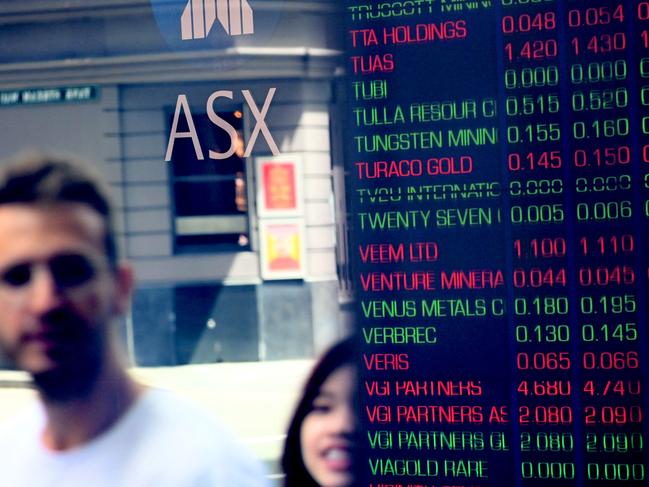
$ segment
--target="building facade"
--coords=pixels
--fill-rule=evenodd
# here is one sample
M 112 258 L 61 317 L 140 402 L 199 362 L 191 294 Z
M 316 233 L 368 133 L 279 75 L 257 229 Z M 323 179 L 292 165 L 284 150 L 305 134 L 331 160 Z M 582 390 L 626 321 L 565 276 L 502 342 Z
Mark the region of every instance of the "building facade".
M 270 360 L 311 356 L 348 331 L 337 276 L 337 211 L 343 194 L 334 190 L 343 172 L 337 112 L 342 102 L 337 80 L 342 62 L 337 1 L 213 0 L 110 0 L 0 0 L 0 156 L 4 158 L 28 148 L 70 153 L 94 161 L 113 187 L 116 196 L 120 243 L 125 257 L 135 265 L 138 284 L 131 312 L 124 326 L 124 339 L 137 365 L 167 365 L 223 361 Z

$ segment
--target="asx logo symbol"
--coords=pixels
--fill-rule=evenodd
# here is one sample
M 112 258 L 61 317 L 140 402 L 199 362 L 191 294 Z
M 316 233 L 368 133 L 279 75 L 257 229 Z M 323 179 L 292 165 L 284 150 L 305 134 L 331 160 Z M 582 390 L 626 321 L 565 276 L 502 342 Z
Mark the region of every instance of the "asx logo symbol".
M 206 37 L 211 30 L 217 18 L 228 35 L 234 36 L 254 33 L 253 12 L 247 0 L 188 0 L 181 17 L 181 30 L 182 40 L 201 39 Z

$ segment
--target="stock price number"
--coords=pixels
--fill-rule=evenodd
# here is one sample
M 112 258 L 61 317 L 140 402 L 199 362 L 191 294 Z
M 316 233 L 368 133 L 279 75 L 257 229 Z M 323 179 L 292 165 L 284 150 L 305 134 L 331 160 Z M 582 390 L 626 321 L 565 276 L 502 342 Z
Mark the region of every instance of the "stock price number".
M 649 78 L 649 58 L 645 57 L 640 59 L 640 77 L 644 79 Z
M 556 14 L 550 11 L 541 13 L 531 14 L 524 13 L 519 15 L 507 15 L 502 17 L 501 25 L 503 34 L 508 35 L 519 33 L 550 31 L 556 29 Z
M 505 43 L 505 51 L 506 59 L 510 62 L 521 60 L 538 61 L 549 59 L 555 59 L 558 54 L 558 44 L 556 39 L 544 39 L 540 40 L 525 41 L 522 45 L 515 45 L 511 43 Z
M 523 206 L 515 205 L 510 207 L 510 216 L 512 224 L 534 224 L 563 223 L 565 215 L 561 202 L 556 204 L 532 205 Z
M 537 196 L 555 195 L 563 193 L 563 179 L 547 179 L 535 180 L 531 179 L 526 181 L 510 181 L 509 186 L 509 192 L 512 197 Z
M 523 297 L 514 298 L 514 312 L 516 316 L 531 315 L 541 315 L 545 316 L 552 315 L 567 315 L 569 311 L 569 301 L 567 297 L 563 296 L 538 296 L 530 299 Z
M 586 453 L 638 453 L 644 451 L 644 441 L 642 433 L 635 432 L 633 433 L 602 433 L 604 434 L 588 433 L 586 436 Z
M 642 1 L 638 3 L 637 8 L 636 15 L 637 13 L 637 18 L 642 21 L 646 21 L 649 20 L 649 2 L 645 1 Z
M 628 200 L 620 201 L 601 201 L 590 203 L 578 203 L 576 206 L 576 215 L 578 221 L 589 221 L 600 222 L 624 219 L 630 219 L 632 216 L 632 203 Z
M 598 7 L 594 7 L 583 9 L 573 9 L 568 11 L 568 27 L 573 28 L 586 27 L 607 25 L 624 22 L 624 10 L 622 4 L 612 7 L 606 6 Z
M 627 174 L 620 174 L 622 175 L 608 176 L 596 176 L 591 179 L 582 177 L 577 178 L 575 181 L 575 189 L 577 193 L 600 192 L 627 191 L 631 189 L 631 176 Z
M 587 296 L 580 297 L 580 310 L 582 314 L 590 315 L 591 314 L 611 314 L 634 313 L 637 308 L 635 295 L 631 294 L 626 294 L 622 295 L 607 295 L 599 297 Z
M 649 173 L 648 173 L 644 175 L 643 179 L 643 183 L 644 189 L 649 189 Z M 649 200 L 645 200 L 645 217 L 649 217 Z
M 531 354 L 526 352 L 518 352 L 516 358 L 516 362 L 518 370 L 524 371 L 533 370 L 569 370 L 571 366 L 570 356 L 569 352 L 536 352 Z
M 504 80 L 506 89 L 514 89 L 523 88 L 527 89 L 551 86 L 558 86 L 559 82 L 559 71 L 557 66 L 553 65 L 548 66 L 526 67 L 519 70 L 513 69 L 506 69 L 504 75 Z
M 604 406 L 600 407 L 588 406 L 584 408 L 584 413 L 585 423 L 587 426 L 602 425 L 611 425 L 620 426 L 630 424 L 638 424 L 642 423 L 642 407 L 635 405 L 633 406 Z
M 596 463 L 587 463 L 587 476 L 589 480 L 612 481 L 644 481 L 646 478 L 646 469 L 644 465 L 640 463 L 629 464 L 627 463 L 606 463 L 602 464 Z
M 575 465 L 571 462 L 531 462 L 525 461 L 521 463 L 521 474 L 523 479 L 563 480 L 575 478 Z
M 570 341 L 571 332 L 570 327 L 566 324 L 549 324 L 545 325 L 517 325 L 515 328 L 515 335 L 517 343 L 565 343 Z
M 574 451 L 574 439 L 572 433 L 564 432 L 565 433 L 555 432 L 539 432 L 535 433 L 525 432 L 520 433 L 520 448 L 522 452 L 538 451 L 541 452 L 570 452 Z
M 521 97 L 511 96 L 507 97 L 505 102 L 506 114 L 511 117 L 516 116 L 524 116 L 548 114 L 554 114 L 559 113 L 560 106 L 558 93 L 549 93 L 551 94 L 529 95 L 524 95 Z
M 628 342 L 635 342 L 638 338 L 637 324 L 634 322 L 628 322 L 626 323 L 611 324 L 605 323 L 599 325 L 591 324 L 583 324 L 581 328 L 581 337 L 583 342 Z
M 610 61 L 592 62 L 585 64 L 573 64 L 570 68 L 571 84 L 607 83 L 626 80 L 628 75 L 627 64 L 624 59 L 619 59 Z
M 536 380 L 532 381 L 522 380 L 517 387 L 517 392 L 525 396 L 548 396 L 552 397 L 561 396 L 570 396 L 571 392 L 571 382 L 567 380 Z
M 642 134 L 647 135 L 649 135 L 649 116 L 643 116 L 641 119 L 641 128 Z
M 546 286 L 551 287 L 559 286 L 564 287 L 566 286 L 566 268 L 553 269 L 551 268 L 545 269 L 534 268 L 530 269 L 513 269 L 512 280 L 515 288 L 538 288 Z
M 507 142 L 511 144 L 520 143 L 541 143 L 560 140 L 561 133 L 559 123 L 538 123 L 534 124 L 528 124 L 522 127 L 516 126 L 507 126 Z
M 523 406 L 519 406 L 518 410 L 519 416 L 519 424 L 524 425 L 528 425 L 532 424 L 539 425 L 569 425 L 573 423 L 573 415 L 571 406 L 541 405 L 533 407 Z
M 645 30 L 643 30 L 640 35 L 642 43 L 642 47 L 645 49 L 648 49 L 649 47 L 649 31 Z
M 618 351 L 614 352 L 606 351 L 604 352 L 584 352 L 582 356 L 582 365 L 585 370 L 615 370 L 638 369 L 639 365 L 638 351 Z
M 560 169 L 562 166 L 562 159 L 560 151 L 545 151 L 538 153 L 531 152 L 524 154 L 516 153 L 516 152 L 508 154 L 507 161 L 509 171 L 514 171 Z
M 527 242 L 517 239 L 513 242 L 516 257 L 520 259 L 529 257 L 530 256 L 534 258 L 561 258 L 566 256 L 566 239 L 562 237 L 547 238 L 534 238 Z
M 586 267 L 581 267 L 578 272 L 579 285 L 583 287 L 597 286 L 602 287 L 613 285 L 621 286 L 622 285 L 633 285 L 635 282 L 635 272 L 632 266 L 623 265 L 625 266 L 616 266 L 612 267 L 600 266 L 596 268 Z
M 645 85 L 641 87 L 640 94 L 640 102 L 642 106 L 649 106 L 649 85 Z
M 585 111 L 611 110 L 628 107 L 628 93 L 625 87 L 621 87 L 614 90 L 613 89 L 581 91 L 577 91 L 572 94 L 571 101 L 572 110 L 576 112 Z
M 555 0 L 501 0 L 501 4 L 504 6 L 512 6 L 523 5 L 525 6 L 542 4 L 553 3 Z
M 631 160 L 631 152 L 629 146 L 620 146 L 614 147 L 598 148 L 591 151 L 587 151 L 583 149 L 576 150 L 573 154 L 573 160 L 574 166 L 578 168 L 595 167 L 610 167 L 629 164 Z
M 599 236 L 593 239 L 582 237 L 579 240 L 579 246 L 583 256 L 596 255 L 604 256 L 607 255 L 632 255 L 635 249 L 635 243 L 634 236 L 630 234 L 621 234 L 623 235 Z
M 582 390 L 584 394 L 591 396 L 616 396 L 623 397 L 627 395 L 636 396 L 641 395 L 641 380 L 607 380 L 600 383 L 592 380 L 589 380 L 584 383 Z
M 627 43 L 626 34 L 623 32 L 618 32 L 611 34 L 601 34 L 592 36 L 583 41 L 578 37 L 574 37 L 571 41 L 571 45 L 575 56 L 578 56 L 584 54 L 590 54 L 597 55 L 623 51 L 627 48 Z
M 513 243 L 516 256 L 519 259 L 530 257 L 537 258 L 561 258 L 566 256 L 566 241 L 564 237 L 556 237 L 554 238 L 546 237 L 544 238 L 534 238 L 527 242 L 517 239 Z
M 589 123 L 581 121 L 573 122 L 573 139 L 580 140 L 594 138 L 604 138 L 621 137 L 629 135 L 630 131 L 629 118 L 619 118 L 615 119 L 595 120 Z

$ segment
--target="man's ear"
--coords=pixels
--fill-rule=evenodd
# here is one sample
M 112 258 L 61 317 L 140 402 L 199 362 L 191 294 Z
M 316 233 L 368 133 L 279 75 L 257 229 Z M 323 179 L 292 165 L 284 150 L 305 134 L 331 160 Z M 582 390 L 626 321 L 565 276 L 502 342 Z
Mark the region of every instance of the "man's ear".
M 116 310 L 119 314 L 124 314 L 129 308 L 134 287 L 134 272 L 132 266 L 125 262 L 119 262 L 115 271 L 116 296 L 115 302 Z

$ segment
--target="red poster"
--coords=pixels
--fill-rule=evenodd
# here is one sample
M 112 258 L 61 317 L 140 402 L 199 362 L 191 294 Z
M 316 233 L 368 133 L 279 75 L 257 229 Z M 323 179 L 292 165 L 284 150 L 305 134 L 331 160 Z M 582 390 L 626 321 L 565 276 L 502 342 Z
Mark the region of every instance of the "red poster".
M 264 203 L 266 210 L 295 210 L 297 207 L 295 166 L 293 163 L 281 162 L 266 162 L 262 164 L 263 181 L 265 198 Z

